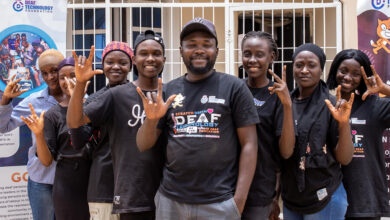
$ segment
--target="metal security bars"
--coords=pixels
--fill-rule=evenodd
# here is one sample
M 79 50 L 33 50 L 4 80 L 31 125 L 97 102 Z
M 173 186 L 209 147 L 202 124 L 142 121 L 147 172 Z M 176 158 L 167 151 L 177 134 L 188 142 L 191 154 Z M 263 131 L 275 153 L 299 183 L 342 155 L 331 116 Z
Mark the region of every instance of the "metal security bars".
M 137 35 L 148 29 L 152 29 L 163 36 L 166 46 L 166 62 L 162 78 L 166 82 L 184 74 L 186 70 L 182 62 L 179 49 L 180 45 L 179 38 L 181 27 L 194 17 L 203 17 L 214 22 L 217 32 L 219 43 L 219 53 L 216 65 L 217 70 L 242 77 L 245 77 L 242 70 L 240 58 L 240 43 L 243 35 L 249 31 L 260 30 L 268 32 L 273 35 L 279 46 L 280 58 L 274 63 L 273 68 L 276 73 L 281 74 L 282 65 L 288 65 L 288 82 L 290 89 L 294 87 L 292 75 L 291 57 L 295 48 L 303 43 L 312 42 L 317 44 L 323 48 L 328 58 L 326 67 L 328 66 L 337 52 L 342 49 L 342 18 L 341 3 L 336 0 L 68 0 L 67 45 L 67 55 L 70 55 L 72 50 L 76 50 L 78 54 L 89 55 L 89 49 L 92 44 L 96 46 L 95 64 L 97 68 L 101 67 L 101 51 L 107 43 L 113 40 L 126 41 L 132 46 Z M 104 84 L 104 75 L 94 79 L 94 87 L 90 90 L 96 90 Z M 326 79 L 327 70 L 324 69 L 324 79 Z M 134 79 L 131 73 L 129 79 Z

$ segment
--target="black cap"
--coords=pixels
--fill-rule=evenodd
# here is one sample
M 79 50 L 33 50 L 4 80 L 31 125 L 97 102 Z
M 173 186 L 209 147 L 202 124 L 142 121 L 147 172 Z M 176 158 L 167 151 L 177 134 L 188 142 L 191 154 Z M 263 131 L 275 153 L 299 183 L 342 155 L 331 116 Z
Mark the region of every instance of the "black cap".
M 180 35 L 180 42 L 182 42 L 185 36 L 189 35 L 191 33 L 199 31 L 208 33 L 215 38 L 217 47 L 218 45 L 218 41 L 216 32 L 214 24 L 210 21 L 203 18 L 198 17 L 193 19 L 186 24 L 184 26 Z
M 163 49 L 163 54 L 165 54 L 165 46 L 163 40 L 163 39 L 160 35 L 156 34 L 153 30 L 146 30 L 145 32 L 138 35 L 136 39 L 133 47 L 134 49 L 134 55 L 136 55 L 136 50 L 138 45 L 142 42 L 150 39 L 155 41 L 161 45 Z

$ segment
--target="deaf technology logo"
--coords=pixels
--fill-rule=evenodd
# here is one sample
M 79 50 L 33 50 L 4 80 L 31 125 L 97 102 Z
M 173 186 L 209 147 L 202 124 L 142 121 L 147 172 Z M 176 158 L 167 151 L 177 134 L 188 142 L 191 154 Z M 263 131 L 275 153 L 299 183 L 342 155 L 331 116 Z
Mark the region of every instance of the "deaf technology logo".
M 23 11 L 24 10 L 25 12 L 42 13 L 53 13 L 53 5 L 39 5 L 37 0 L 25 0 L 23 3 L 23 0 L 14 0 L 13 7 L 14 11 L 19 12 Z
M 23 0 L 15 0 L 15 2 L 13 4 L 13 9 L 17 12 L 19 12 L 23 10 L 24 6 L 23 2 L 21 1 Z
M 389 8 L 390 4 L 390 0 L 371 0 L 372 7 L 377 10 L 383 9 L 382 8 L 385 6 L 386 2 Z

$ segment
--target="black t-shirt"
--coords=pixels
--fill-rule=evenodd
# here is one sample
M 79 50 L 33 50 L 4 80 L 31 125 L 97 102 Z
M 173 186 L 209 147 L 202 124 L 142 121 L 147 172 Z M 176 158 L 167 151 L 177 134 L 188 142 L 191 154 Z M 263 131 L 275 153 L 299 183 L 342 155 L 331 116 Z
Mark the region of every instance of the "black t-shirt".
M 70 131 L 67 126 L 66 119 L 67 107 L 62 107 L 59 103 L 49 109 L 44 116 L 44 134 L 46 142 L 54 160 L 59 160 L 62 158 L 83 158 L 88 159 L 88 155 L 86 153 L 82 148 L 76 149 L 71 146 Z M 80 133 L 90 133 L 90 126 L 82 126 L 76 130 Z
M 125 213 L 149 211 L 154 210 L 154 196 L 158 188 L 161 179 L 164 157 L 163 146 L 160 145 L 166 144 L 160 139 L 165 137 L 163 134 L 157 142 L 156 146 L 149 150 L 141 153 L 136 146 L 136 134 L 139 128 L 143 123 L 145 116 L 141 99 L 136 91 L 136 87 L 131 82 L 108 90 L 94 101 L 84 107 L 85 114 L 89 117 L 94 126 L 104 127 L 108 130 L 109 142 L 111 149 L 112 159 L 114 171 L 114 200 L 113 213 Z
M 160 189 L 163 194 L 175 201 L 194 204 L 205 204 L 223 201 L 231 198 L 234 192 L 238 175 L 238 163 L 240 148 L 236 129 L 258 123 L 259 121 L 251 93 L 244 82 L 233 76 L 215 71 L 205 79 L 195 82 L 186 81 L 186 75 L 173 80 L 165 86 L 165 97 L 176 94 L 175 100 L 169 108 L 166 115 L 160 121 L 159 126 L 160 130 L 168 129 L 167 160 L 165 165 L 163 178 Z
M 279 140 L 282 131 L 283 115 L 283 107 L 276 93 L 271 95 L 268 88 L 274 84 L 271 81 L 268 85 L 262 88 L 252 88 L 248 86 L 253 96 L 253 101 L 256 107 L 260 121 L 257 125 L 258 147 L 258 154 L 256 171 L 253 179 L 246 203 L 246 206 L 266 206 L 270 204 L 275 196 L 276 192 L 275 192 L 277 173 L 280 169 L 280 163 Z
M 297 136 L 293 154 L 288 160 L 282 160 L 281 184 L 282 188 L 282 197 L 285 205 L 288 209 L 301 214 L 309 214 L 317 212 L 324 208 L 328 203 L 332 195 L 341 183 L 342 175 L 340 165 L 335 159 L 334 150 L 338 141 L 338 127 L 337 122 L 332 116 L 324 101 L 327 97 L 334 105 L 335 97 L 330 95 L 325 83 L 321 81 L 314 92 L 309 98 L 298 100 L 299 89 L 297 89 L 292 93 L 293 111 L 293 115 L 295 123 L 295 129 Z
M 346 217 L 366 217 L 389 216 L 390 212 L 389 207 L 385 168 L 385 161 L 384 150 L 382 144 L 382 139 L 383 131 L 390 126 L 390 100 L 386 98 L 381 98 L 372 95 L 367 97 L 366 101 L 362 101 L 360 96 L 356 96 L 353 105 L 350 120 L 352 135 L 354 146 L 354 155 L 350 164 L 342 167 L 344 177 L 343 181 L 347 192 L 349 204 Z
M 91 202 L 112 203 L 113 199 L 114 191 L 114 177 L 111 154 L 111 150 L 109 146 L 109 139 L 108 132 L 106 127 L 102 126 L 103 127 L 93 127 L 93 132 L 97 142 L 97 144 L 92 152 L 92 159 L 91 170 L 89 179 L 88 192 L 88 201 Z M 109 89 L 109 87 L 104 87 L 98 91 L 90 96 L 88 98 L 84 104 L 85 107 L 90 103 L 98 99 L 99 96 Z

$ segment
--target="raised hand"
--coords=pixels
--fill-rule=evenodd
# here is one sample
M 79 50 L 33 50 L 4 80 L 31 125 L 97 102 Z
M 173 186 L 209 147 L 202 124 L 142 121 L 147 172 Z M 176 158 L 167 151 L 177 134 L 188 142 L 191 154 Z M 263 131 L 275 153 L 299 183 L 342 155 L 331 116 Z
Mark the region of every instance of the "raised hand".
M 17 75 L 14 75 L 9 82 L 6 87 L 3 94 L 6 98 L 12 99 L 19 96 L 20 95 L 27 91 L 29 90 L 27 89 L 25 89 L 21 90 L 21 85 L 17 84 L 23 79 L 19 78 L 21 79 L 14 80 L 16 76 Z
M 71 78 L 65 77 L 65 81 L 67 85 L 67 89 L 70 96 L 72 96 L 75 88 L 76 82 L 76 78 Z M 84 95 L 87 91 L 88 87 L 90 83 L 90 81 L 88 81 L 85 85 Z
M 102 74 L 104 72 L 101 70 L 92 70 L 92 66 L 94 54 L 94 50 L 95 50 L 94 46 L 91 46 L 90 54 L 87 60 L 85 56 L 77 56 L 75 51 L 73 51 L 73 56 L 75 60 L 75 73 L 77 82 L 81 83 L 85 83 L 89 81 L 94 75 L 98 74 Z
M 276 93 L 280 100 L 283 105 L 287 104 L 291 104 L 291 100 L 290 96 L 286 82 L 286 65 L 284 65 L 283 68 L 282 79 L 275 74 L 275 72 L 274 74 L 270 68 L 268 71 L 272 76 L 273 76 L 276 81 L 273 85 L 272 87 L 268 87 L 268 89 L 272 95 L 273 94 Z
M 35 135 L 38 135 L 43 133 L 44 127 L 44 110 L 41 114 L 40 117 L 38 117 L 31 103 L 29 103 L 29 106 L 31 111 L 31 115 L 26 118 L 22 116 L 21 117 L 21 118 Z
M 347 101 L 343 99 L 341 99 L 341 86 L 340 84 L 337 88 L 337 95 L 336 104 L 334 107 L 332 104 L 328 99 L 324 100 L 331 113 L 334 119 L 338 121 L 340 123 L 349 123 L 349 120 L 352 106 L 354 99 L 354 93 L 351 93 L 351 95 L 349 101 Z
M 158 80 L 158 93 L 152 92 L 154 93 L 148 92 L 146 96 L 145 95 L 139 87 L 137 87 L 137 91 L 138 93 L 142 99 L 143 104 L 145 113 L 146 114 L 146 118 L 150 120 L 157 120 L 163 117 L 167 111 L 169 106 L 173 101 L 175 99 L 176 95 L 171 95 L 166 102 L 163 101 L 162 96 L 162 80 L 160 77 Z
M 372 65 L 370 65 L 370 67 L 373 73 L 373 76 L 367 77 L 366 73 L 363 67 L 361 65 L 361 72 L 365 83 L 367 88 L 367 91 L 363 94 L 362 98 L 363 102 L 367 97 L 368 95 L 373 94 L 380 92 L 384 89 L 385 85 L 382 80 L 376 72 L 374 66 Z

